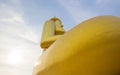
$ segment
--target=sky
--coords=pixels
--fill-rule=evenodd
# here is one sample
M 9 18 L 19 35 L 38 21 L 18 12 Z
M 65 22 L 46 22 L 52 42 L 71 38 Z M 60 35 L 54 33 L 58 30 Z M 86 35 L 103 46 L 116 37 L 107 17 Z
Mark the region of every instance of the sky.
M 39 44 L 41 37 L 42 31 L 45 21 L 46 21 L 55 16 L 59 18 L 62 22 L 66 31 L 68 31 L 78 24 L 88 19 L 96 16 L 107 15 L 111 15 L 120 17 L 120 8 L 119 10 L 120 4 L 120 0 L 0 0 L 0 74 L 5 75 L 32 75 L 33 67 L 35 63 L 42 53 L 42 49 L 40 48 Z

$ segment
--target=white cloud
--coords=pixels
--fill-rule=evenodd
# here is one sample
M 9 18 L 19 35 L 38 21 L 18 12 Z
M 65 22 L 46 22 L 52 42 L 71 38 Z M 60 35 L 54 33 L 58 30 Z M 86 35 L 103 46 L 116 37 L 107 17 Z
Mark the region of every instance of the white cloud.
M 58 0 L 61 5 L 70 13 L 74 20 L 78 23 L 92 17 L 97 15 L 97 13 L 84 6 L 82 2 L 84 0 Z
M 19 36 L 25 38 L 34 42 L 38 42 L 39 40 L 37 33 L 36 35 L 36 30 L 32 27 L 28 26 L 23 17 L 23 13 L 22 13 L 18 11 L 14 10 L 14 8 L 7 5 L 1 5 L 0 10 L 1 8 L 0 14 L 1 18 L 0 16 L 0 31 L 8 32 L 9 33 L 13 35 Z
M 20 0 L 11 0 L 12 3 L 19 4 Z
M 96 0 L 96 3 L 99 4 L 107 3 L 111 1 L 112 0 Z
M 35 28 L 29 25 L 28 24 L 25 20 L 23 14 L 24 14 L 22 10 L 19 6 L 16 10 L 17 6 L 13 6 L 5 3 L 0 3 L 0 74 L 5 75 L 11 74 L 14 75 L 32 75 L 32 72 L 33 66 L 38 57 L 40 56 L 42 51 L 41 50 L 39 46 L 39 42 L 40 38 L 39 39 L 41 32 L 39 35 Z M 15 2 L 15 1 L 19 2 L 16 0 L 10 0 Z
M 92 1 L 84 0 L 57 0 L 71 15 L 76 22 L 78 23 L 90 18 L 93 17 L 101 15 L 115 15 L 119 16 L 118 15 L 120 16 L 118 6 L 119 8 L 120 2 L 120 0 L 90 0 Z

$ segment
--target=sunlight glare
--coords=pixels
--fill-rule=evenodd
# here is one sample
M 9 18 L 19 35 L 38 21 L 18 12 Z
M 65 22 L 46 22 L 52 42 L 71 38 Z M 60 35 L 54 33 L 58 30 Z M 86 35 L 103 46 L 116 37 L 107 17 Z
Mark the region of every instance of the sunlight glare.
M 14 50 L 13 48 L 11 52 L 8 56 L 8 63 L 14 65 L 20 64 L 23 60 L 22 55 L 22 51 L 18 48 L 14 48 Z

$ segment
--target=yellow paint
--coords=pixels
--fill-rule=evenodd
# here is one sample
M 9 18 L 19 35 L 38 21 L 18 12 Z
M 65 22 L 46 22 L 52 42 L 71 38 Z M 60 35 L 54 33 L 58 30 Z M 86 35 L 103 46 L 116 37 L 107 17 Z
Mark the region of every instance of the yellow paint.
M 40 58 L 37 65 L 35 67 L 33 73 L 33 75 L 119 75 L 120 73 L 120 18 L 115 17 L 111 16 L 99 16 L 101 17 L 96 17 L 83 22 L 72 29 L 66 33 L 54 42 L 43 54 Z
M 65 33 L 65 29 L 64 31 L 63 26 L 61 22 L 58 18 L 54 17 L 54 18 L 49 19 L 51 20 L 46 21 L 46 23 L 45 23 L 42 36 L 41 42 L 40 46 L 41 44 L 41 48 L 43 48 L 45 50 L 57 39 L 63 34 Z

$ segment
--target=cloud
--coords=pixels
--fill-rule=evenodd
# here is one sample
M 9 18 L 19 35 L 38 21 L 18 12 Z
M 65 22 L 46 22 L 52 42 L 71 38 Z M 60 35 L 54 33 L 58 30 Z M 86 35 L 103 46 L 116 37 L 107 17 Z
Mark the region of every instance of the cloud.
M 71 15 L 76 22 L 77 23 L 81 22 L 92 17 L 98 16 L 101 15 L 111 15 L 120 16 L 119 12 L 120 13 L 119 9 L 118 9 L 120 4 L 120 0 L 89 0 L 91 1 L 85 0 L 58 0 L 58 1 Z
M 92 11 L 88 8 L 85 6 L 84 7 L 84 3 L 83 0 L 58 0 L 61 5 L 70 13 L 73 18 L 77 23 L 89 18 L 90 18 L 97 15 L 97 13 L 93 11 Z
M 20 0 L 11 0 L 11 2 L 15 4 L 19 4 L 20 2 Z
M 41 54 L 42 52 L 40 48 L 39 47 L 40 34 L 42 33 L 37 32 L 37 30 L 31 25 L 28 24 L 23 15 L 24 15 L 24 11 L 19 7 L 19 0 L 11 0 L 12 3 L 15 3 L 15 5 L 11 5 L 10 3 L 1 2 L 0 5 L 0 37 L 0 74 L 5 75 L 11 74 L 14 75 L 32 75 L 32 72 L 33 66 L 37 59 Z M 16 4 L 18 4 L 18 8 L 17 6 Z
M 19 11 L 13 10 L 15 9 L 7 5 L 3 4 L 2 6 L 1 4 L 0 10 L 1 8 L 0 14 L 1 18 L 0 19 L 0 31 L 8 32 L 9 33 L 13 35 L 13 34 L 20 37 L 25 38 L 34 42 L 40 41 L 37 39 L 39 39 L 37 34 L 36 33 L 35 29 L 32 27 L 31 27 L 28 25 L 27 24 L 24 19 L 22 13 L 18 12 Z

